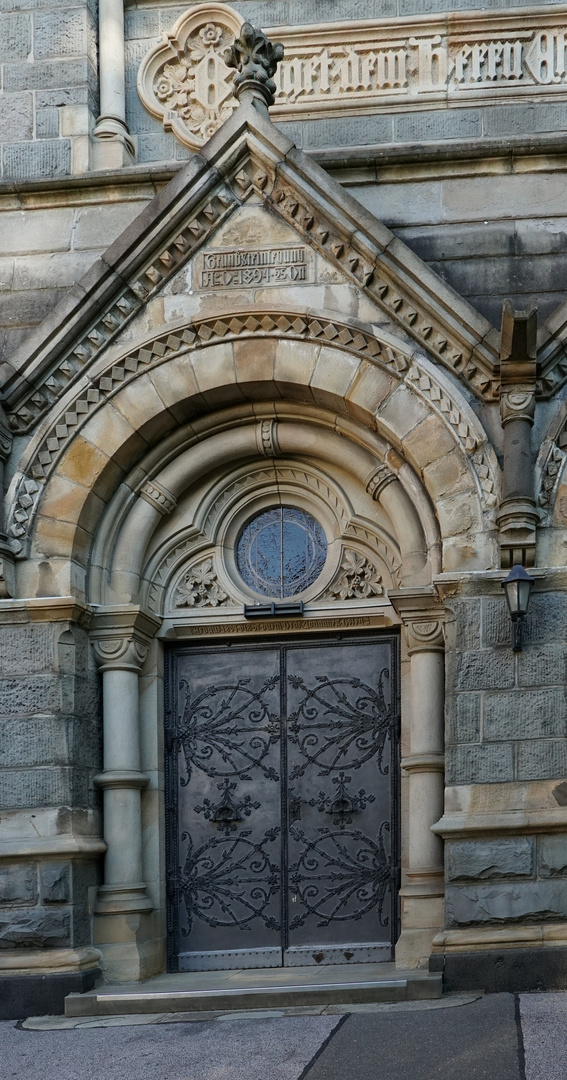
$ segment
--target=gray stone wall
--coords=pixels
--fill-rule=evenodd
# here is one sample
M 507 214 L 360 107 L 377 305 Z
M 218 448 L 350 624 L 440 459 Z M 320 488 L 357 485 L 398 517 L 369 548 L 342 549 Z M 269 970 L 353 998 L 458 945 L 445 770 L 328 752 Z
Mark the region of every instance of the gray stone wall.
M 74 0 L 73 4 L 53 0 L 0 0 L 0 178 L 4 180 L 24 180 L 37 177 L 60 177 L 87 170 L 88 165 L 88 136 L 93 116 L 97 116 L 96 0 Z
M 451 786 L 564 779 L 567 773 L 567 706 L 565 694 L 567 658 L 564 629 L 567 615 L 567 595 L 541 592 L 532 597 L 526 628 L 524 652 L 513 654 L 510 643 L 511 627 L 504 598 L 488 596 L 447 601 L 450 617 L 447 626 L 446 783 Z M 555 920 L 567 917 L 567 836 L 539 834 L 446 841 L 446 924 L 448 928 L 508 921 Z
M 525 646 L 523 652 L 514 655 L 511 648 L 511 624 L 503 596 L 448 600 L 451 618 L 447 625 L 446 780 L 448 785 L 494 783 L 564 778 L 567 768 L 567 705 L 565 694 L 567 667 L 567 649 L 564 630 L 567 617 L 567 598 L 566 594 L 541 592 L 533 595 L 525 625 Z
M 92 831 L 101 799 L 92 779 L 102 766 L 99 684 L 85 630 L 61 622 L 0 626 L 0 948 L 73 947 L 90 943 L 89 890 L 99 882 L 99 857 L 86 855 L 70 858 L 60 854 L 68 840 Z M 21 851 L 32 853 L 15 858 L 13 850 L 19 843 Z

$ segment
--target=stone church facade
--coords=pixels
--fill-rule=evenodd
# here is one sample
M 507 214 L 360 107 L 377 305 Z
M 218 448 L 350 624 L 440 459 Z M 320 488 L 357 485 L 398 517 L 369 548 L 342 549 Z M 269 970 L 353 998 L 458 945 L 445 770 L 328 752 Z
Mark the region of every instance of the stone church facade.
M 57 1011 L 67 993 L 177 970 L 392 961 L 400 968 L 442 970 L 447 989 L 564 988 L 567 977 L 566 435 L 567 6 L 462 2 L 241 0 L 232 5 L 4 2 L 0 12 L 0 284 L 3 507 L 0 588 L 0 1015 Z M 522 650 L 514 651 L 502 581 L 519 564 L 534 580 Z

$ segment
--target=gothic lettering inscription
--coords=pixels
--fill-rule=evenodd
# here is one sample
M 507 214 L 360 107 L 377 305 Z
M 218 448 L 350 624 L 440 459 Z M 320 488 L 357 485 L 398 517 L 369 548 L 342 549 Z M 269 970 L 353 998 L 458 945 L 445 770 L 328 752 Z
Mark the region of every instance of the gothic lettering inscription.
M 521 96 L 529 99 L 539 96 L 549 100 L 567 87 L 567 16 L 565 9 L 543 10 L 535 6 L 520 13 L 469 13 L 447 19 L 415 18 L 335 24 L 332 32 L 316 25 L 267 31 L 284 44 L 284 57 L 275 75 L 276 91 L 272 115 L 288 120 L 314 115 L 331 116 L 339 112 L 365 112 L 377 105 L 401 109 L 442 100 L 453 107 L 474 100 L 486 102 Z M 142 63 L 137 86 L 144 106 L 187 146 L 200 146 L 234 109 L 233 72 L 226 64 L 226 48 L 239 33 L 240 16 L 223 4 L 211 4 L 188 10 Z
M 237 249 L 204 253 L 198 257 L 196 271 L 196 287 L 202 289 L 226 289 L 256 286 L 261 287 L 273 285 L 297 284 L 312 281 L 313 260 L 311 253 L 304 247 L 289 247 L 284 247 L 247 250 Z

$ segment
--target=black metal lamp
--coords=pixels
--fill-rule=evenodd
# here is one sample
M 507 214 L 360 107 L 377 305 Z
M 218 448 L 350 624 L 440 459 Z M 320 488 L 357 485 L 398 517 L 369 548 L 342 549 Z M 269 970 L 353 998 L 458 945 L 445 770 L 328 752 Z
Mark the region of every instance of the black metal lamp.
M 512 633 L 513 651 L 518 652 L 523 650 L 523 620 L 527 612 L 531 592 L 535 579 L 529 576 L 522 565 L 516 563 L 511 570 L 508 576 L 501 584 L 504 589 L 512 623 Z

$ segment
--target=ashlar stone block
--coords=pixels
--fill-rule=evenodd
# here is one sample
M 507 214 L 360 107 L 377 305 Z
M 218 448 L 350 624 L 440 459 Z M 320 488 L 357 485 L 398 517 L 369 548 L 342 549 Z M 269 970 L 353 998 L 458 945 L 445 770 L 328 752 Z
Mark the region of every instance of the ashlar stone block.
M 534 862 L 533 839 L 525 837 L 505 839 L 496 839 L 480 841 L 469 840 L 447 843 L 446 855 L 447 880 L 452 881 L 458 880 L 491 879 L 525 877 L 532 875 Z
M 63 948 L 70 946 L 70 913 L 64 910 L 39 908 L 0 912 L 0 949 L 27 948 Z
M 71 889 L 70 882 L 70 867 L 68 863 L 54 863 L 48 862 L 41 865 L 40 870 L 40 892 L 42 903 L 47 904 L 55 904 L 69 902 Z
M 567 736 L 567 704 L 563 688 L 541 688 L 530 690 L 519 690 L 509 694 L 501 694 L 487 695 L 485 699 L 483 733 L 486 741 L 494 741 L 514 739 L 542 739 Z
M 513 747 L 509 744 L 493 745 L 465 745 L 447 748 L 446 759 L 446 783 L 454 784 L 500 783 L 514 780 L 514 768 Z
M 0 907 L 13 906 L 32 905 L 37 902 L 37 868 L 34 864 L 8 863 L 0 865 Z
M 514 687 L 515 673 L 513 659 L 508 653 L 500 653 L 490 650 L 479 651 L 468 651 L 461 654 L 456 661 L 457 669 L 455 683 L 455 690 L 504 689 Z
M 473 924 L 504 923 L 522 920 L 534 920 L 539 921 L 564 919 L 567 915 L 567 892 L 564 882 L 554 881 L 525 881 L 498 885 L 469 887 L 449 886 L 446 892 L 446 926 L 450 928 Z

